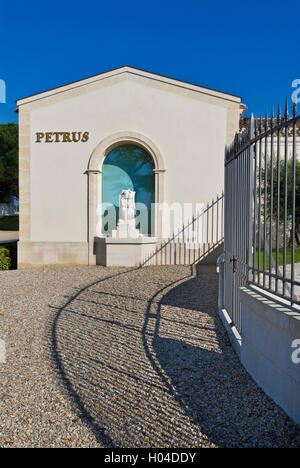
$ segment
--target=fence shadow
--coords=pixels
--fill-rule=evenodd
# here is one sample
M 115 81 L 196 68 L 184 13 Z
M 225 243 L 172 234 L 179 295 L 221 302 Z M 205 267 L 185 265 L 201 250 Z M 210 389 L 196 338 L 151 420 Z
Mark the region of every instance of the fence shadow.
M 194 267 L 189 275 L 186 267 L 165 267 L 169 269 L 135 269 L 116 272 L 79 290 L 59 309 L 52 308 L 54 316 L 51 322 L 52 358 L 67 392 L 84 422 L 88 425 L 100 444 L 105 447 L 193 447 L 210 442 L 220 447 L 273 446 L 300 446 L 300 441 L 296 434 L 297 429 L 276 405 L 260 390 L 242 367 L 231 347 L 227 334 L 217 316 L 217 273 L 209 271 L 194 277 Z M 147 290 L 143 292 L 140 287 L 141 281 L 145 281 Z M 169 272 L 174 281 L 166 281 L 165 276 Z M 149 271 L 149 275 L 145 279 L 145 271 Z
M 300 446 L 300 438 L 297 427 L 256 384 L 242 366 L 231 346 L 224 328 L 216 313 L 217 307 L 216 301 L 217 295 L 216 287 L 218 274 L 211 271 L 200 271 L 197 277 L 191 278 L 172 289 L 163 297 L 158 306 L 157 326 L 153 341 L 153 347 L 163 372 L 165 382 L 169 382 L 169 387 L 188 416 L 199 429 L 204 434 L 219 447 L 261 447 Z M 170 306 L 186 310 L 186 297 L 193 297 L 192 304 L 193 310 L 201 315 L 205 312 L 213 321 L 215 335 L 202 329 L 200 316 L 199 319 L 198 340 L 191 344 L 184 340 L 161 337 L 165 334 L 163 321 L 164 308 Z M 195 290 L 200 291 L 197 298 L 194 294 Z

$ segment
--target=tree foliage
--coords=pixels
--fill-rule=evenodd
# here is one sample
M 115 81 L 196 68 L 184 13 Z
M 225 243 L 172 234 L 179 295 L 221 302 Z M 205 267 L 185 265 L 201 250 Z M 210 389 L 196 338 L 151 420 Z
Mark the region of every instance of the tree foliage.
M 288 228 L 290 228 L 292 218 L 293 206 L 293 163 L 292 158 L 289 158 L 287 165 L 287 171 L 285 171 L 285 160 L 280 160 L 280 167 L 279 188 L 278 185 L 278 177 L 277 164 L 273 166 L 273 208 L 272 217 L 274 222 L 276 221 L 278 209 L 277 207 L 278 187 L 279 189 L 279 220 L 281 224 L 284 222 L 285 214 Z M 295 219 L 296 241 L 299 246 L 300 220 L 300 161 L 296 159 L 295 190 Z M 269 162 L 267 166 L 267 186 L 266 209 L 269 220 L 271 216 L 271 166 Z M 262 173 L 262 193 L 264 197 L 265 172 L 263 168 Z M 287 189 L 287 208 L 285 213 L 285 180 L 287 181 L 286 185 Z M 262 207 L 265 205 L 262 202 Z
M 14 123 L 10 123 L 6 124 L 0 124 L 0 203 L 9 202 L 12 197 L 18 197 L 18 125 Z

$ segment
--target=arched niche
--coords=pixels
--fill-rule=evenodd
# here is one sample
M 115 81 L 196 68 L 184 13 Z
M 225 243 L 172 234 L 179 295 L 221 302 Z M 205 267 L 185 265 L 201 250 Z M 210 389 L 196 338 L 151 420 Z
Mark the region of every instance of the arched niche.
M 165 202 L 165 173 L 166 171 L 164 161 L 161 153 L 155 144 L 148 138 L 140 134 L 129 132 L 121 132 L 103 139 L 94 150 L 90 157 L 86 173 L 88 176 L 88 231 L 89 253 L 89 264 L 95 264 L 94 245 L 94 238 L 104 235 L 102 221 L 102 183 L 103 165 L 107 157 L 114 150 L 119 147 L 129 145 L 135 146 L 140 148 L 147 152 L 152 158 L 154 166 L 153 170 L 155 179 L 155 198 L 154 229 L 153 234 L 159 238 L 161 237 L 163 221 L 161 211 L 157 209 L 160 204 Z

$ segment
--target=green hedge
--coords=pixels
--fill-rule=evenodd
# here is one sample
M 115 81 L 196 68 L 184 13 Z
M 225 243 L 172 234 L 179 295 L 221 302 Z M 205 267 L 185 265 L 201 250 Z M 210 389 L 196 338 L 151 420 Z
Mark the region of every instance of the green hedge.
M 0 270 L 17 269 L 17 242 L 13 242 L 0 246 Z
M 13 216 L 10 216 L 0 217 L 0 232 L 1 230 L 6 231 L 18 231 L 19 229 L 19 216 L 17 215 Z
M 0 270 L 8 270 L 11 268 L 11 264 L 10 251 L 6 248 L 2 247 L 1 249 L 0 247 Z

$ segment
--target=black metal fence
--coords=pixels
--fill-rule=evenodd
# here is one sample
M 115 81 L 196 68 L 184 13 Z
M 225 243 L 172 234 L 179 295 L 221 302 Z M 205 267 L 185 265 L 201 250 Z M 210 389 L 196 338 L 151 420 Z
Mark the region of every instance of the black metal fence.
M 272 110 L 271 117 L 256 119 L 252 115 L 247 124 L 235 138 L 234 143 L 226 150 L 225 165 L 225 296 L 225 306 L 237 328 L 241 328 L 240 308 L 238 298 L 238 287 L 251 283 L 287 300 L 292 304 L 300 304 L 300 128 L 300 116 L 297 116 L 297 108 L 295 103 L 292 117 L 289 116 L 288 104 L 287 102 L 283 118 L 279 107 L 277 117 Z

